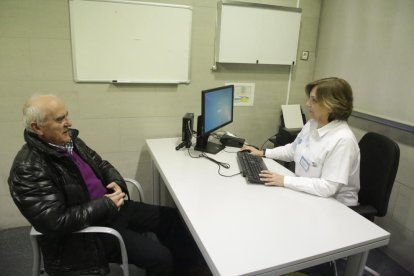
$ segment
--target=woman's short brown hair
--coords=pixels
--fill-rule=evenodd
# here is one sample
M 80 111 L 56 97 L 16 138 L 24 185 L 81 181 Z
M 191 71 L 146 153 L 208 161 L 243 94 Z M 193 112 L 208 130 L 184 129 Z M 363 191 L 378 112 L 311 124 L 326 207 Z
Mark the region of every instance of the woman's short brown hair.
M 326 78 L 314 81 L 306 85 L 305 90 L 308 97 L 310 96 L 312 89 L 316 87 L 316 100 L 322 105 L 329 109 L 330 113 L 328 119 L 329 122 L 335 120 L 342 120 L 346 121 L 351 114 L 353 109 L 353 96 L 352 89 L 348 82 L 342 79 L 334 77 Z

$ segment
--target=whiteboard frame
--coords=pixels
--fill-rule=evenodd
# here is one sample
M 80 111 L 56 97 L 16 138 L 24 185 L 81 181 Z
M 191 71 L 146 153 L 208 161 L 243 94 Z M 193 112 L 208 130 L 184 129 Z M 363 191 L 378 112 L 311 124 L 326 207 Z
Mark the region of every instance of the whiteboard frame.
M 129 83 L 156 83 L 171 84 L 190 83 L 191 47 L 192 17 L 192 6 L 144 2 L 133 0 L 69 0 L 72 52 L 73 72 L 75 82 L 98 83 L 112 83 L 116 84 Z M 93 2 L 107 4 L 126 4 L 166 8 L 182 9 L 189 10 L 189 15 L 186 16 L 180 26 L 180 35 L 186 39 L 178 39 L 174 40 L 176 44 L 173 50 L 181 51 L 180 56 L 184 62 L 173 63 L 171 60 L 164 63 L 166 59 L 159 59 L 161 63 L 153 66 L 148 60 L 148 52 L 144 55 L 137 51 L 132 53 L 132 65 L 126 62 L 127 55 L 121 51 L 124 57 L 118 65 L 111 67 L 111 62 L 117 63 L 113 61 L 104 60 L 112 51 L 107 52 L 101 51 L 100 56 L 96 52 L 90 45 L 98 42 L 87 42 L 91 38 L 85 39 L 76 34 L 80 28 L 76 21 L 80 19 L 76 14 L 78 7 L 81 2 Z M 160 53 L 167 55 L 166 51 L 171 49 L 164 49 L 161 44 L 161 52 L 149 53 L 155 57 Z M 88 64 L 89 59 L 89 55 L 85 55 L 85 52 L 80 55 L 80 47 L 84 47 L 81 51 L 89 51 L 92 66 Z M 105 45 L 104 37 L 97 37 L 101 45 Z M 116 46 L 122 44 L 113 39 L 109 41 Z M 125 69 L 121 69 L 124 65 L 130 69 L 127 74 Z M 93 68 L 102 71 L 90 73 Z M 106 28 L 105 32 L 116 34 L 113 30 L 108 31 Z M 163 72 L 158 75 L 158 68 L 162 68 Z M 115 70 L 112 74 L 116 77 L 110 77 L 112 68 Z M 188 31 L 182 32 L 182 29 L 188 29 Z M 126 74 L 131 76 L 125 77 L 121 76 Z M 177 57 L 172 57 L 170 60 L 177 59 Z M 130 77 L 137 72 L 137 76 Z M 144 62 L 139 64 L 136 60 Z M 132 50 L 131 45 L 126 45 Z M 112 38 L 109 34 L 108 40 Z M 183 41 L 180 45 L 178 41 Z M 139 77 L 139 72 L 143 73 Z M 134 70 L 134 63 L 136 66 Z M 145 31 L 151 31 L 147 29 Z M 143 71 L 149 68 L 149 70 Z
M 298 8 L 264 4 L 250 3 L 234 1 L 223 0 L 217 4 L 216 33 L 214 55 L 214 64 L 212 70 L 217 69 L 217 63 L 233 63 L 256 64 L 288 65 L 292 65 L 292 63 L 296 62 L 301 25 L 302 8 Z M 223 10 L 223 6 L 233 6 L 245 8 L 251 8 L 251 12 L 255 9 L 259 11 L 263 10 L 272 11 L 297 13 L 299 14 L 299 18 L 295 18 L 295 20 L 300 19 L 295 22 L 295 30 L 294 52 L 290 53 L 287 53 L 289 57 L 285 59 L 273 57 L 271 57 L 279 60 L 277 61 L 262 60 L 252 58 L 248 60 L 244 57 L 234 58 L 221 57 L 223 43 L 230 43 L 228 42 L 223 42 L 222 36 Z M 256 52 L 264 52 L 268 53 L 268 50 L 261 48 L 256 50 Z M 236 32 L 231 33 L 240 33 L 239 28 Z M 246 32 L 247 37 L 250 34 Z M 239 45 L 243 43 L 240 41 Z M 252 43 L 251 41 L 246 43 Z

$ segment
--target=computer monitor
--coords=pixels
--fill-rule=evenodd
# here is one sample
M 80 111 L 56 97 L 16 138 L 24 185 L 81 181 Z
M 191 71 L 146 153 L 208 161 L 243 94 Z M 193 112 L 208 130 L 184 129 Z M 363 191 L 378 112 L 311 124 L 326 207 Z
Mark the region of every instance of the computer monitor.
M 198 116 L 197 125 L 197 138 L 195 150 L 214 154 L 222 150 L 224 146 L 220 144 L 211 143 L 208 140 L 209 135 L 220 128 L 233 122 L 233 109 L 234 85 L 226 85 L 228 86 L 219 87 L 202 91 L 202 99 L 201 103 L 202 111 L 200 116 Z

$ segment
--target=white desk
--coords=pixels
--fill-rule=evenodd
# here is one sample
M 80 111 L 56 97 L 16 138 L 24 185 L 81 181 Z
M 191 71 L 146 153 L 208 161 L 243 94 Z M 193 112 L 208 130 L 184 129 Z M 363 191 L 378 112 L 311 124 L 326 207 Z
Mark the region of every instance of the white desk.
M 351 256 L 348 260 L 347 275 L 361 275 L 368 254 L 368 250 L 388 244 L 390 235 L 378 226 L 365 219 L 347 207 L 332 199 L 322 198 L 282 188 L 251 184 L 247 184 L 244 178 L 239 175 L 228 178 L 218 175 L 218 165 L 204 158 L 194 159 L 189 156 L 187 149 L 174 150 L 181 140 L 177 138 L 147 140 L 153 163 L 155 188 L 159 184 L 160 176 L 164 182 L 214 275 L 279 275 L 347 256 Z M 223 174 L 230 175 L 239 172 L 235 153 L 222 152 L 209 156 L 231 165 L 230 169 L 220 168 Z M 269 169 L 287 174 L 292 173 L 272 160 L 265 160 Z M 191 149 L 192 156 L 200 154 Z M 238 151 L 231 147 L 228 151 Z

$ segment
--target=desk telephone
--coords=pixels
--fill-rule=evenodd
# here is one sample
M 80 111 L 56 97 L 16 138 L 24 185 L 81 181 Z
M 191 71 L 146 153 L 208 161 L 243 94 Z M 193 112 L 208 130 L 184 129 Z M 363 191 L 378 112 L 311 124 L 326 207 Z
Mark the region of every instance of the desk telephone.
M 236 147 L 240 148 L 244 145 L 245 139 L 225 134 L 222 134 L 224 135 L 220 138 L 220 143 L 221 141 L 222 145 L 232 147 Z

